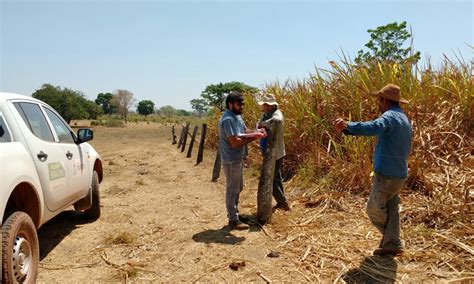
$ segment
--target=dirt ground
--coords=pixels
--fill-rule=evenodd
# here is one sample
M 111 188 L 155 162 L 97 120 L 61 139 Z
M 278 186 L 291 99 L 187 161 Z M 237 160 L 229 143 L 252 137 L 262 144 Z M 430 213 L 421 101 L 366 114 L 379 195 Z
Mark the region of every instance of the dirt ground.
M 204 162 L 195 167 L 196 151 L 189 160 L 171 142 L 171 127 L 155 124 L 131 124 L 124 128 L 95 127 L 95 138 L 91 143 L 101 155 L 104 163 L 104 180 L 101 185 L 102 205 L 102 217 L 93 223 L 85 223 L 75 211 L 66 211 L 43 226 L 39 232 L 41 255 L 39 282 L 145 282 L 149 281 L 170 282 L 263 282 L 271 280 L 277 282 L 340 281 L 344 279 L 348 282 L 388 282 L 410 280 L 417 274 L 428 280 L 435 275 L 425 273 L 428 269 L 413 251 L 400 260 L 378 258 L 370 256 L 380 237 L 365 218 L 353 218 L 353 212 L 363 212 L 364 200 L 356 197 L 351 208 L 340 208 L 335 204 L 327 203 L 315 204 L 315 208 L 305 208 L 294 200 L 292 212 L 275 212 L 272 222 L 263 229 L 256 224 L 247 231 L 229 231 L 226 226 L 227 222 L 224 201 L 224 177 L 216 183 L 210 182 L 214 154 L 206 149 Z M 254 214 L 256 210 L 256 193 L 258 182 L 255 172 L 246 168 L 246 179 L 240 210 L 243 214 Z M 352 229 L 349 235 L 343 228 L 348 222 Z M 297 188 L 292 188 L 290 197 L 300 194 Z M 267 257 L 271 251 L 279 252 L 279 257 Z M 323 216 L 325 211 L 333 213 L 330 219 Z M 231 263 L 235 265 L 237 270 L 230 269 Z M 457 273 L 451 278 L 466 275 Z M 291 182 L 285 185 L 291 189 Z

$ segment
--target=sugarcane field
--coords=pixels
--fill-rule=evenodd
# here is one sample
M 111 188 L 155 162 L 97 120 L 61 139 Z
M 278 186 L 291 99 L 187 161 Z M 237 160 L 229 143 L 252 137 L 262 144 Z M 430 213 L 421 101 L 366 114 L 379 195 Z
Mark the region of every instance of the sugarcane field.
M 95 1 L 1 1 L 0 141 L 1 283 L 474 283 L 474 142 L 473 1 L 464 1 L 210 1 Z

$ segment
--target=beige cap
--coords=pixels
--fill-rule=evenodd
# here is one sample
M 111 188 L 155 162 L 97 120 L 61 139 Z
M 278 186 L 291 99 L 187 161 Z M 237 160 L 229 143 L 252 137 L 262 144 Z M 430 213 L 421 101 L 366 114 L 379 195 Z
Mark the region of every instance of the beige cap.
M 278 103 L 276 102 L 275 95 L 271 94 L 272 93 L 267 93 L 260 97 L 260 101 L 259 99 L 258 104 L 261 105 L 265 104 L 272 105 L 277 105 L 278 107 Z

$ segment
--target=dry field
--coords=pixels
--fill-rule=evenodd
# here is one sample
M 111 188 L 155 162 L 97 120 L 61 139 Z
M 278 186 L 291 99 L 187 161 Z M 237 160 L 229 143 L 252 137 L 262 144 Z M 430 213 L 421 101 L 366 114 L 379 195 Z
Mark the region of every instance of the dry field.
M 474 281 L 473 227 L 461 224 L 449 229 L 467 230 L 470 242 L 461 242 L 412 224 L 401 226 L 407 247 L 405 255 L 396 259 L 373 257 L 371 253 L 378 243 L 380 236 L 370 224 L 364 212 L 365 201 L 363 197 L 348 194 L 336 197 L 305 200 L 304 193 L 309 189 L 286 183 L 293 209 L 290 213 L 275 212 L 271 223 L 262 228 L 256 224 L 248 231 L 229 231 L 226 227 L 223 177 L 216 183 L 211 183 L 210 179 L 214 154 L 206 150 L 203 164 L 195 167 L 195 154 L 189 160 L 171 142 L 171 130 L 166 125 L 144 124 L 130 124 L 125 128 L 96 127 L 93 145 L 102 156 L 104 164 L 104 180 L 101 185 L 102 203 L 102 218 L 92 223 L 82 223 L 80 216 L 72 211 L 64 212 L 40 229 L 41 258 L 39 282 L 173 282 L 264 282 L 270 280 L 277 282 L 347 282 L 351 283 L 441 281 L 458 279 L 465 282 Z M 242 213 L 252 215 L 256 210 L 256 194 L 259 172 L 246 168 L 245 186 L 240 207 Z M 405 207 L 416 208 L 416 197 L 402 194 L 402 217 Z M 271 251 L 280 253 L 278 257 L 267 257 Z M 441 242 L 447 251 L 436 250 Z

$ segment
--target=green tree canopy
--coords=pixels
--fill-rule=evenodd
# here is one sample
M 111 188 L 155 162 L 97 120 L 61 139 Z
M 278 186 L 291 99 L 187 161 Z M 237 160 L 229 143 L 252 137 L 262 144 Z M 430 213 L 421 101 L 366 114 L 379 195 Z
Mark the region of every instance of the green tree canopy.
M 190 101 L 190 102 L 192 109 L 196 111 L 200 117 L 209 110 L 209 107 L 205 99 L 194 99 Z
M 233 81 L 233 82 L 215 84 L 208 85 L 205 90 L 201 93 L 201 97 L 204 99 L 208 106 L 212 107 L 216 107 L 222 110 L 225 109 L 224 101 L 225 103 L 225 98 L 230 92 L 235 91 L 246 93 L 254 93 L 258 91 L 258 89 L 254 87 L 245 84 L 241 82 L 237 82 Z
M 166 116 L 168 119 L 175 114 L 176 114 L 176 110 L 173 106 L 169 105 L 165 105 L 167 106 L 162 106 L 159 110 L 159 114 L 162 115 Z
M 97 95 L 97 99 L 95 101 L 96 104 L 100 105 L 102 109 L 105 114 L 111 114 L 116 112 L 116 111 L 115 107 L 111 104 L 111 101 L 113 97 L 113 94 L 111 93 L 100 93 Z
M 98 105 L 92 101 L 84 99 L 85 100 L 84 105 L 85 110 L 86 110 L 88 120 L 89 119 L 98 119 L 96 118 L 104 113 L 104 112 L 102 108 Z
M 148 115 L 153 114 L 154 110 L 154 103 L 150 100 L 143 100 L 138 103 L 137 112 L 141 115 Z
M 56 86 L 49 84 L 43 84 L 41 88 L 35 91 L 31 96 L 43 101 L 53 107 L 69 124 L 72 119 L 82 119 L 86 118 L 91 119 L 96 119 L 98 115 L 102 114 L 101 108 L 93 102 L 86 99 L 82 92 Z
M 368 51 L 360 50 L 355 60 L 358 64 L 365 62 L 374 60 L 379 61 L 395 61 L 399 62 L 406 61 L 416 64 L 420 58 L 420 52 L 412 52 L 412 46 L 405 48 L 403 46 L 406 40 L 413 37 L 407 30 L 407 23 L 404 21 L 399 24 L 396 22 L 391 23 L 384 26 L 380 26 L 375 29 L 369 29 L 368 32 L 370 34 L 371 40 L 365 45 L 368 49 Z
M 177 111 L 176 109 L 176 114 L 179 116 L 189 116 L 192 114 L 188 111 L 183 109 L 178 109 Z

